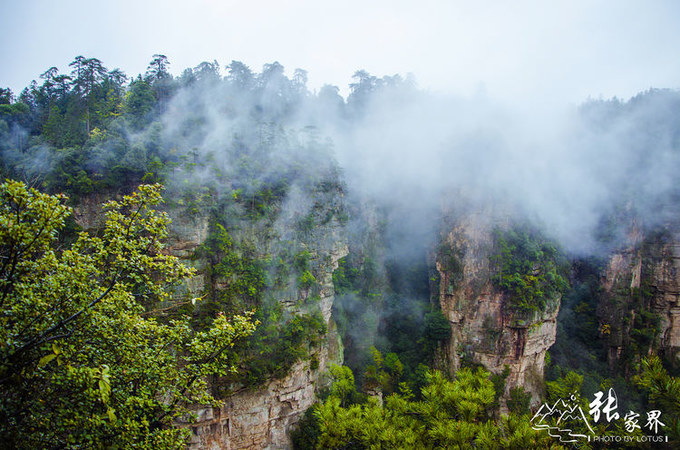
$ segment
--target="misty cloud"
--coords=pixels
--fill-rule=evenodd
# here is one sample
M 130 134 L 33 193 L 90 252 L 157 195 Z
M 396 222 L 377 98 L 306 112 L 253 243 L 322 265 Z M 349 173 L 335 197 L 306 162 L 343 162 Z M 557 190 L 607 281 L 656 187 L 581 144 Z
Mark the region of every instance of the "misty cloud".
M 679 166 L 678 129 L 671 121 L 680 109 L 680 96 L 675 91 L 652 91 L 625 102 L 616 100 L 589 102 L 580 107 L 555 111 L 548 115 L 543 112 L 512 111 L 484 98 L 456 98 L 424 94 L 412 95 L 406 101 L 395 103 L 388 92 L 378 96 L 367 105 L 362 121 L 355 124 L 348 136 L 336 137 L 338 158 L 346 172 L 350 186 L 383 203 L 399 205 L 418 217 L 428 213 L 434 216 L 424 220 L 434 221 L 441 205 L 469 201 L 455 196 L 503 204 L 503 209 L 542 225 L 570 251 L 581 253 L 596 250 L 593 235 L 604 215 L 619 207 L 625 207 L 643 218 L 644 224 L 655 225 L 674 218 L 674 210 L 666 206 L 673 196 L 675 174 Z
M 113 135 L 88 140 L 79 158 L 86 158 L 85 168 L 93 174 L 117 165 L 132 171 L 143 171 L 153 158 L 182 159 L 168 176 L 168 184 L 202 183 L 218 190 L 218 195 L 231 195 L 234 190 L 250 196 L 262 186 L 278 186 L 289 195 L 306 191 L 330 172 L 338 172 L 346 185 L 347 202 L 369 202 L 386 210 L 389 234 L 403 246 L 393 251 L 409 255 L 409 248 L 427 247 L 433 244 L 444 208 L 491 208 L 501 215 L 511 215 L 541 226 L 570 252 L 582 254 L 597 251 L 596 230 L 608 216 L 624 210 L 650 227 L 676 219 L 675 173 L 679 163 L 680 130 L 674 120 L 680 110 L 680 93 L 669 90 L 648 91 L 629 100 L 588 101 L 579 107 L 554 108 L 510 107 L 485 95 L 455 96 L 419 90 L 413 79 L 396 76 L 377 78 L 364 71 L 356 72 L 349 97 L 345 101 L 334 86 L 325 86 L 317 95 L 306 90 L 304 71 L 297 69 L 289 79 L 280 63 L 266 64 L 259 75 L 241 63 L 231 62 L 238 69 L 223 79 L 216 61 L 188 69 L 175 83 L 175 94 L 161 102 L 162 115 L 142 128 L 117 118 L 109 127 Z M 15 149 L 16 133 L 4 133 L 3 160 L 29 176 L 70 158 L 75 150 L 47 151 L 43 143 Z M 302 202 L 290 198 L 281 204 L 299 216 Z

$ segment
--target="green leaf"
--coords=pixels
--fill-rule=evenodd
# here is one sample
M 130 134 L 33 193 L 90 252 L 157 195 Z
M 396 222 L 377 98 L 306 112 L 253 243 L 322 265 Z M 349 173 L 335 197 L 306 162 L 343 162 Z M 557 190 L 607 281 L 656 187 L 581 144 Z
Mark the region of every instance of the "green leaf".
M 117 418 L 115 414 L 115 410 L 112 408 L 108 408 L 107 413 L 110 422 L 114 422 L 118 419 Z
M 107 404 L 109 399 L 111 388 L 109 384 L 106 380 L 101 379 L 98 383 L 102 401 Z
M 40 359 L 38 364 L 38 368 L 44 367 L 46 365 L 51 361 L 59 355 L 55 354 L 50 354 L 45 356 Z

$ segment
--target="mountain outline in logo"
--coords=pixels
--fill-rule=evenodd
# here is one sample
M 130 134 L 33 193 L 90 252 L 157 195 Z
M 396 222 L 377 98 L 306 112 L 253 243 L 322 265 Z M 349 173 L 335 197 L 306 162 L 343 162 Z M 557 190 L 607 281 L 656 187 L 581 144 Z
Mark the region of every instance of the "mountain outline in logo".
M 532 418 L 530 422 L 533 429 L 538 431 L 542 430 L 546 430 L 551 437 L 559 438 L 560 442 L 567 443 L 589 438 L 586 434 L 578 433 L 574 431 L 574 421 L 584 423 L 587 429 L 594 434 L 586 416 L 582 409 L 576 402 L 576 398 L 573 394 L 570 399 L 574 404 L 567 403 L 561 398 L 554 403 L 552 407 L 545 403 L 543 404 Z M 555 420 L 553 424 L 549 423 L 551 419 Z

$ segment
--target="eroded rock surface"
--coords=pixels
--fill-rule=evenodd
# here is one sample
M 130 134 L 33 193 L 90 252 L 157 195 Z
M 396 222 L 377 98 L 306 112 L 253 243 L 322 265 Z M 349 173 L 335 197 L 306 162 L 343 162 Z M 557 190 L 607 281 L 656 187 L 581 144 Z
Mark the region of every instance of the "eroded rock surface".
M 348 254 L 348 248 L 337 227 L 328 227 L 329 238 L 312 251 L 316 279 L 319 286 L 319 299 L 313 303 L 306 302 L 309 291 L 296 292 L 291 298 L 282 297 L 281 301 L 288 310 L 294 313 L 308 313 L 317 307 L 326 322 L 328 331 L 324 342 L 312 350 L 309 358 L 295 363 L 285 378 L 272 380 L 257 388 L 239 390 L 222 400 L 222 406 L 216 408 L 195 406 L 196 421 L 180 421 L 177 425 L 191 428 L 192 434 L 188 447 L 198 449 L 291 449 L 290 430 L 299 421 L 306 410 L 317 401 L 317 391 L 326 384 L 323 375 L 331 363 L 342 364 L 343 353 L 342 346 L 331 312 L 335 293 L 332 278 L 333 271 L 338 268 L 338 261 Z M 205 260 L 191 258 L 195 251 L 208 237 L 208 218 L 200 215 L 192 217 L 174 217 L 167 250 L 197 269 L 197 273 L 177 294 L 198 296 L 207 282 Z M 312 360 L 318 362 L 318 367 L 312 367 Z
M 607 345 L 609 365 L 613 368 L 628 356 L 643 355 L 658 350 L 671 359 L 677 359 L 680 348 L 680 241 L 675 236 L 665 231 L 654 235 L 642 236 L 640 232 L 630 235 L 626 246 L 609 256 L 601 280 L 602 294 L 598 309 L 600 332 Z
M 445 351 L 449 370 L 453 372 L 459 368 L 465 358 L 480 364 L 493 373 L 501 374 L 507 365 L 510 372 L 506 380 L 506 395 L 514 386 L 521 386 L 530 394 L 534 405 L 539 403 L 542 390 L 545 353 L 554 344 L 556 335 L 556 321 L 560 302 L 559 298 L 551 299 L 544 311 L 520 315 L 511 311 L 506 307 L 503 293 L 494 286 L 491 280 L 494 268 L 490 259 L 494 247 L 493 230 L 509 226 L 505 221 L 489 221 L 488 217 L 472 214 L 458 221 L 443 237 L 444 258 L 441 251 L 436 266 L 440 276 L 439 297 L 442 311 L 451 324 L 452 334 L 450 342 Z

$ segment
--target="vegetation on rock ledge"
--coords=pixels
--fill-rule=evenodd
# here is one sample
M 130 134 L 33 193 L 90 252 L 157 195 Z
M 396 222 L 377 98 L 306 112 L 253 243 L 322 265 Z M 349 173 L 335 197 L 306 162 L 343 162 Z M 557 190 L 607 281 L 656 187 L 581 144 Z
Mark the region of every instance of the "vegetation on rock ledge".
M 561 275 L 558 258 L 559 254 L 555 246 L 536 233 L 517 229 L 512 229 L 505 231 L 496 230 L 495 237 L 496 254 L 491 257 L 491 261 L 496 264 L 496 272 L 492 279 L 495 285 L 505 293 L 507 304 L 511 310 L 523 313 L 534 311 L 543 311 L 551 300 L 559 296 L 568 286 L 566 279 Z

